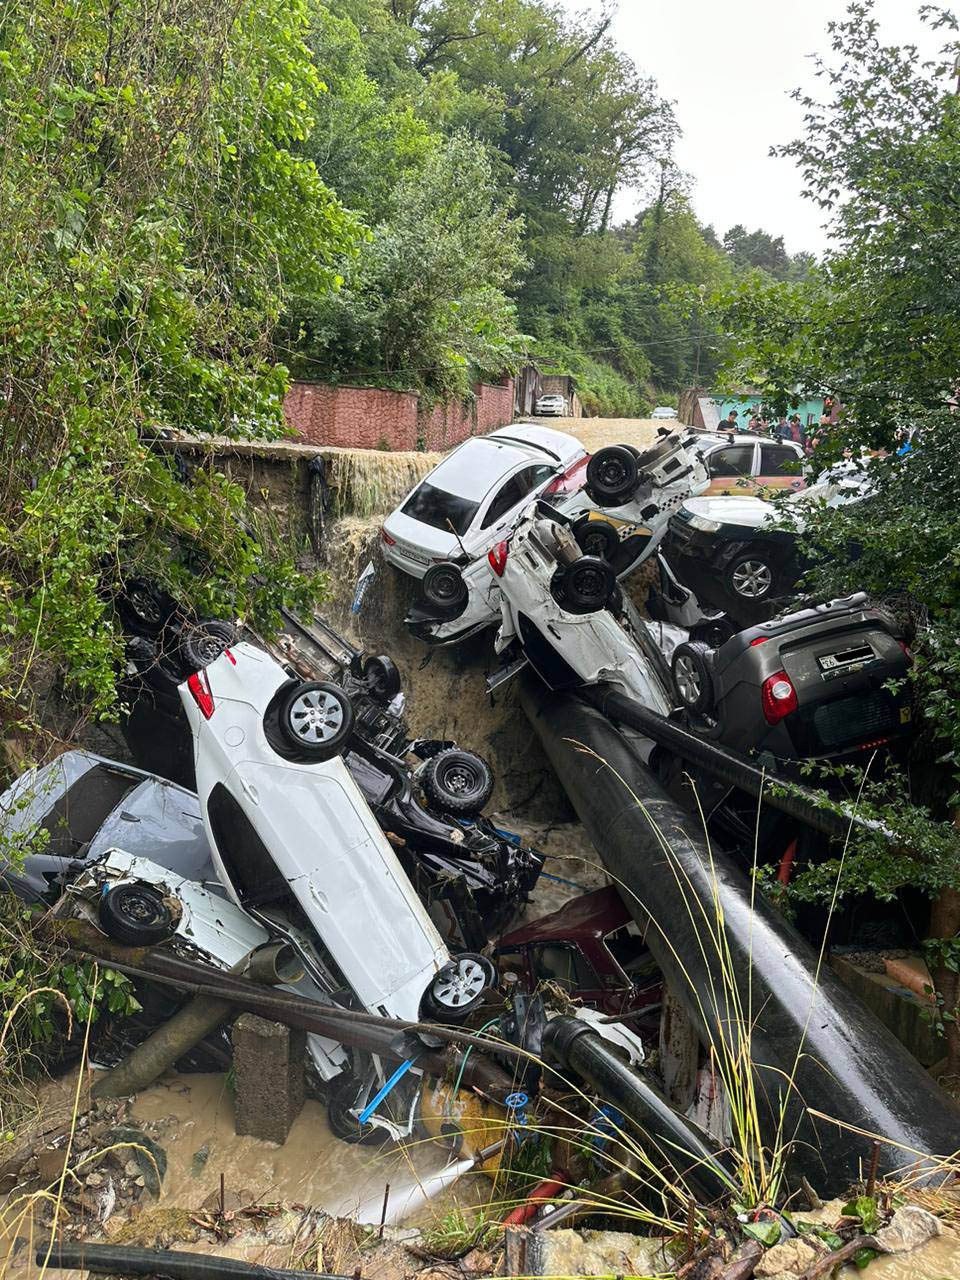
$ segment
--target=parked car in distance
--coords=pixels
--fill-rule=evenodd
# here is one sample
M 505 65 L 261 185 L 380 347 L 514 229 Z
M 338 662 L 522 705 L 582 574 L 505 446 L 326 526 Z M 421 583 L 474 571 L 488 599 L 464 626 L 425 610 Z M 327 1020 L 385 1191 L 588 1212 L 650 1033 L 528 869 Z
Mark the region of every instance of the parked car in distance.
M 535 405 L 535 416 L 567 416 L 567 404 L 565 398 L 562 394 L 545 394 L 538 398 Z
M 583 445 L 572 436 L 536 424 L 522 423 L 499 429 L 489 435 L 469 438 L 443 459 L 383 522 L 381 547 L 384 558 L 401 571 L 424 581 L 428 601 L 434 596 L 441 608 L 449 599 L 443 568 L 449 564 L 465 564 L 482 556 L 508 533 L 523 506 L 587 455 Z M 439 571 L 427 578 L 433 567 Z
M 888 744 L 911 729 L 911 697 L 906 678 L 911 660 L 898 625 L 886 611 L 871 606 L 864 592 L 782 616 L 740 632 L 715 649 L 702 642 L 680 643 L 672 653 L 672 674 L 677 701 L 687 712 L 695 730 L 736 749 L 768 752 L 779 759 L 831 758 Z
M 667 406 L 657 406 L 653 411 L 651 415 L 652 419 L 677 419 L 677 412 L 674 408 Z
M 657 1034 L 663 982 L 653 957 L 615 887 L 610 886 L 574 898 L 558 910 L 531 923 L 520 926 L 501 937 L 493 953 L 500 970 L 515 973 L 521 990 L 532 993 L 541 982 L 552 981 L 585 1005 L 611 1015 L 642 1014 L 641 1018 L 629 1020 L 632 1028 L 651 1034 Z
M 803 472 L 804 454 L 800 445 L 790 441 L 777 441 L 761 438 L 749 432 L 707 432 L 699 436 L 694 447 L 699 453 L 710 476 L 709 494 L 724 494 L 761 496 L 783 490 L 801 490 L 805 484 Z

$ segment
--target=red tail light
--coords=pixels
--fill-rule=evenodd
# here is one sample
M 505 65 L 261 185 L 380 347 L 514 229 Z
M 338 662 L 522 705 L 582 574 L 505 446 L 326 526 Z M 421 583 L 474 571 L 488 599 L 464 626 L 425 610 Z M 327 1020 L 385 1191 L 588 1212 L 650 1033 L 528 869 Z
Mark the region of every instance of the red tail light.
M 208 720 L 214 715 L 215 705 L 207 674 L 204 669 L 189 676 L 187 682 L 188 688 L 204 718 Z
M 562 475 L 556 476 L 544 490 L 544 497 L 548 497 L 577 491 L 583 487 L 586 479 L 586 471 L 590 456 L 585 454 L 573 462 Z
M 384 526 L 381 530 L 381 535 L 383 542 L 390 546 L 396 545 L 396 539 L 389 535 Z
M 490 565 L 497 577 L 502 577 L 506 564 L 508 556 L 508 543 L 502 540 L 498 545 L 489 551 L 488 558 Z
M 766 679 L 762 687 L 762 705 L 765 718 L 770 725 L 774 725 L 798 708 L 797 692 L 785 671 L 780 671 Z
M 771 637 L 761 636 L 753 639 L 750 643 L 750 647 L 754 647 L 767 642 Z

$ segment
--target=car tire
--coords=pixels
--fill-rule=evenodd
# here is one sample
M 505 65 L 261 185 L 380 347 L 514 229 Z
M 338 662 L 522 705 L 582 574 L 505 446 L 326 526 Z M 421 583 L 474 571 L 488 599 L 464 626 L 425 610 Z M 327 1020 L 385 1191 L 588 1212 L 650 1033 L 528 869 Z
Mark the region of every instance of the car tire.
M 697 716 L 707 716 L 713 709 L 715 701 L 714 687 L 709 657 L 711 651 L 705 643 L 695 641 L 681 643 L 674 651 L 671 666 L 672 681 L 675 695 L 680 705 L 687 711 Z
M 237 643 L 239 636 L 237 629 L 232 623 L 218 620 L 209 620 L 185 625 L 180 634 L 180 655 L 186 669 L 190 672 L 198 671 L 210 665 L 230 646 Z
M 424 599 L 435 611 L 446 619 L 453 620 L 465 611 L 468 599 L 468 591 L 459 567 L 449 561 L 430 566 L 421 582 L 421 591 Z
M 588 463 L 586 485 L 587 492 L 600 506 L 619 506 L 630 500 L 639 486 L 640 470 L 637 457 L 629 446 L 613 445 L 602 448 L 593 454 Z
M 701 642 L 711 649 L 716 649 L 720 647 L 737 633 L 737 629 L 731 621 L 724 614 L 714 619 L 695 624 L 690 630 L 689 635 L 690 642 Z
M 433 977 L 421 1000 L 420 1019 L 442 1023 L 461 1023 L 485 1003 L 487 991 L 496 983 L 496 972 L 492 963 L 479 953 L 463 952 L 456 956 Z
M 567 566 L 562 575 L 563 608 L 577 615 L 598 612 L 607 606 L 616 588 L 616 575 L 611 565 L 605 560 L 591 556 L 584 556 Z
M 140 678 L 153 692 L 165 698 L 171 699 L 179 706 L 179 686 L 186 677 L 180 666 L 177 655 L 172 656 L 162 650 L 157 641 L 144 636 L 134 636 L 128 642 L 126 648 L 127 657 L 135 667 Z
M 723 579 L 725 590 L 737 600 L 748 605 L 763 603 L 774 597 L 778 584 L 779 575 L 778 566 L 769 551 L 762 549 L 743 552 L 736 556 L 724 570 Z
M 607 521 L 583 519 L 574 526 L 573 532 L 578 544 L 585 555 L 608 561 L 612 560 L 620 545 L 620 540 L 615 529 Z
M 494 787 L 494 777 L 489 764 L 478 754 L 458 748 L 451 748 L 439 752 L 426 760 L 420 779 L 423 790 L 430 804 L 444 812 L 464 817 L 478 815 L 490 800 Z
M 360 1081 L 350 1071 L 346 1071 L 336 1078 L 329 1087 L 327 1098 L 327 1112 L 330 1128 L 335 1137 L 347 1143 L 358 1145 L 377 1145 L 385 1141 L 387 1135 L 377 1127 L 369 1122 L 360 1127 L 356 1118 L 351 1114 L 350 1109 L 355 1102 L 360 1086 Z
M 385 655 L 377 655 L 366 659 L 363 665 L 363 676 L 367 683 L 368 691 L 375 701 L 385 706 L 389 704 L 395 696 L 402 691 L 402 683 L 399 671 L 392 659 Z
M 120 944 L 137 947 L 154 946 L 170 938 L 175 931 L 174 917 L 160 890 L 154 886 L 140 881 L 129 881 L 112 886 L 100 896 L 98 904 L 98 918 L 105 933 Z
M 153 638 L 157 637 L 176 612 L 176 603 L 171 597 L 145 579 L 131 578 L 124 585 L 116 601 L 116 610 L 123 629 L 130 634 Z
M 303 682 L 292 685 L 282 699 L 278 709 L 278 729 L 285 743 L 294 750 L 299 758 L 310 761 L 324 761 L 341 754 L 352 733 L 354 720 L 354 713 L 351 701 L 340 687 L 328 682 Z

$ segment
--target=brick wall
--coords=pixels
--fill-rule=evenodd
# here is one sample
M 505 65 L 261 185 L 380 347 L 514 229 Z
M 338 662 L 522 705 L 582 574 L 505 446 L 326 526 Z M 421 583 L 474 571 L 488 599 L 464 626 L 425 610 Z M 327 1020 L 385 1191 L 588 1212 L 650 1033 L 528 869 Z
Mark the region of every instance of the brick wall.
M 441 402 L 427 410 L 415 393 L 293 382 L 283 405 L 288 423 L 302 439 L 314 444 L 367 449 L 387 448 L 394 451 L 449 449 L 471 434 L 485 433 L 512 421 L 514 392 L 512 380 L 502 385 L 478 384 L 475 389 L 476 400 Z

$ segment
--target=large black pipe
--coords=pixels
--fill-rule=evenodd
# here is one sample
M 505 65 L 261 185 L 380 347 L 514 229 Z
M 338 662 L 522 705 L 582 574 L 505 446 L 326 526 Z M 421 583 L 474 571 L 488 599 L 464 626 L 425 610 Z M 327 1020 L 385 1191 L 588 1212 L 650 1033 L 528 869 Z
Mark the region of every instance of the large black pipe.
M 706 1045 L 739 1051 L 748 1032 L 758 1099 L 765 1113 L 765 1142 L 775 1145 L 778 1119 L 783 1114 L 782 1139 L 796 1139 L 791 1164 L 827 1191 L 841 1190 L 869 1164 L 874 1140 L 855 1131 L 880 1136 L 879 1165 L 882 1174 L 902 1171 L 930 1153 L 945 1157 L 960 1151 L 960 1110 L 886 1028 L 845 988 L 794 929 L 755 892 L 752 884 L 721 851 L 708 845 L 698 819 L 689 817 L 666 793 L 625 737 L 597 710 L 572 695 L 554 694 L 529 675 L 522 686 L 522 704 L 608 872 L 620 883 L 625 904 L 647 933 L 648 945 L 693 1018 Z M 939 1172 L 925 1160 L 923 1176 L 936 1178 Z
M 643 1146 L 660 1157 L 658 1163 L 675 1170 L 677 1197 L 685 1207 L 692 1196 L 702 1203 L 711 1202 L 738 1188 L 733 1168 L 724 1168 L 724 1158 L 706 1134 L 673 1107 L 660 1091 L 647 1079 L 622 1061 L 607 1042 L 583 1021 L 573 1017 L 558 1017 L 548 1023 L 543 1036 L 543 1050 L 546 1057 L 561 1067 L 574 1071 L 592 1086 L 604 1101 L 613 1104 L 634 1120 L 641 1131 Z
M 99 1245 L 61 1240 L 40 1245 L 36 1251 L 36 1264 L 41 1267 L 46 1263 L 49 1251 L 49 1267 L 67 1270 L 84 1270 L 103 1275 L 159 1275 L 175 1280 L 349 1280 L 345 1277 L 301 1270 L 278 1269 L 226 1257 L 178 1251 L 109 1245 Z

